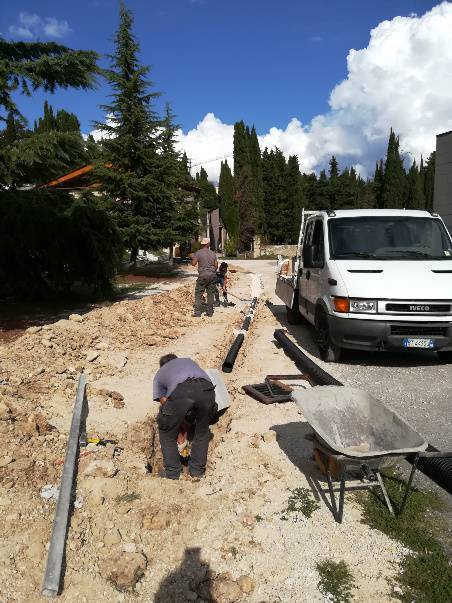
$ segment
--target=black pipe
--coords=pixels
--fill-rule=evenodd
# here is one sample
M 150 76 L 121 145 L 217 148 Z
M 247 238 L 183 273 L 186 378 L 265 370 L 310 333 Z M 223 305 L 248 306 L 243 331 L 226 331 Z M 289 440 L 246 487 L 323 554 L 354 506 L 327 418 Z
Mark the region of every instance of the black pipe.
M 254 297 L 250 305 L 246 316 L 242 324 L 241 330 L 242 332 L 236 338 L 231 346 L 225 359 L 223 363 L 222 368 L 223 372 L 231 373 L 236 359 L 236 358 L 244 340 L 244 335 L 243 331 L 248 331 L 250 325 L 254 314 L 254 311 L 258 301 L 258 297 Z
M 317 385 L 333 385 L 340 386 L 344 385 L 322 369 L 303 353 L 287 336 L 284 330 L 278 328 L 274 333 L 274 337 L 280 344 L 288 355 L 295 363 L 300 370 L 307 373 L 312 380 Z M 421 456 L 418 462 L 417 468 L 439 486 L 445 490 L 452 495 L 452 458 L 448 457 L 438 457 L 430 458 Z M 429 444 L 427 451 L 432 452 L 438 452 L 438 449 Z M 412 463 L 414 457 L 410 455 L 406 457 L 407 461 Z
M 243 343 L 244 339 L 244 334 L 240 333 L 235 339 L 229 350 L 227 355 L 223 363 L 222 367 L 222 371 L 228 373 L 232 372 L 233 367 L 239 351 Z
M 316 364 L 301 351 L 299 347 L 294 344 L 287 336 L 284 330 L 278 328 L 274 333 L 275 338 L 290 358 L 294 361 L 296 365 L 302 372 L 306 372 L 311 378 L 316 385 L 330 385 L 341 386 L 343 384 L 330 375 Z

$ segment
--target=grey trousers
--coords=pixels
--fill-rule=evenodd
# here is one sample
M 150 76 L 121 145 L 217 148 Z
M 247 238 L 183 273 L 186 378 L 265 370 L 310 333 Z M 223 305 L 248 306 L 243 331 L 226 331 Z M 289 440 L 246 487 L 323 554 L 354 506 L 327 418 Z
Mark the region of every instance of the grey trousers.
M 216 288 L 216 275 L 214 272 L 211 276 L 210 274 L 204 275 L 199 275 L 196 282 L 195 289 L 195 313 L 201 313 L 202 309 L 202 294 L 206 289 L 207 295 L 207 314 L 212 316 L 213 312 L 213 307 L 214 299 Z
M 177 445 L 177 437 L 181 426 L 188 412 L 191 411 L 195 418 L 195 430 L 191 450 L 189 464 L 189 472 L 192 477 L 200 477 L 204 474 L 206 466 L 210 433 L 209 425 L 216 411 L 215 395 L 214 386 L 210 381 L 203 379 L 189 379 L 179 385 L 170 396 L 165 404 L 161 407 L 157 417 L 157 422 L 159 429 L 159 435 L 166 476 L 171 479 L 178 479 L 181 472 L 181 463 Z

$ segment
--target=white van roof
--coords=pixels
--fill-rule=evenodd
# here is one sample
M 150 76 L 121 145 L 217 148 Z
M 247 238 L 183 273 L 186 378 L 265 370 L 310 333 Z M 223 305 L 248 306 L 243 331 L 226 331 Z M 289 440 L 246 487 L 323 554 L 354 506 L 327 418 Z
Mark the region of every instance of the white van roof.
M 430 212 L 425 210 L 403 209 L 343 209 L 341 210 L 332 210 L 328 211 L 324 210 L 319 211 L 318 214 L 327 214 L 327 218 L 342 217 L 353 217 L 376 216 L 374 217 L 383 216 L 394 216 L 417 217 L 432 217 L 432 215 L 436 216 L 436 214 L 431 214 Z

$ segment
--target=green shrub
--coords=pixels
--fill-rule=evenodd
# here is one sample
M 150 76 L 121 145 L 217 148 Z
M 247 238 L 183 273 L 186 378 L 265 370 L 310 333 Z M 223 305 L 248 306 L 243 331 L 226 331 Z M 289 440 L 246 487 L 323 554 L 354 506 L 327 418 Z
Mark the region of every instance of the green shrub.
M 2 295 L 31 299 L 44 297 L 55 292 L 68 292 L 75 283 L 86 285 L 97 291 L 107 292 L 121 258 L 122 245 L 118 230 L 106 211 L 100 208 L 95 198 L 87 200 L 75 200 L 67 193 L 32 190 L 28 191 L 3 191 L 0 196 L 0 277 L 2 284 Z

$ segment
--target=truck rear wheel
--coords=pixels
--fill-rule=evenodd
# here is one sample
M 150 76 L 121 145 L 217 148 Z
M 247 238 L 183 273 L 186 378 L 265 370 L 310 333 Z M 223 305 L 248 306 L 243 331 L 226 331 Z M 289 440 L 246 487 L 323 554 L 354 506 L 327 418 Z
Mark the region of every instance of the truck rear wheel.
M 318 308 L 317 313 L 316 311 L 315 325 L 317 333 L 317 342 L 321 359 L 326 362 L 338 362 L 342 355 L 342 348 L 334 344 L 331 340 L 329 329 L 327 316 L 325 312 L 322 308 Z
M 290 308 L 286 305 L 287 321 L 290 325 L 292 325 L 299 324 L 303 322 L 303 318 L 299 310 L 298 306 L 293 307 L 295 308 Z

